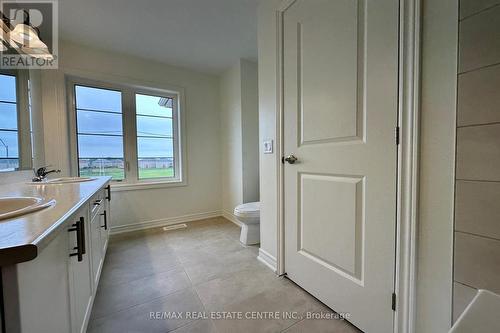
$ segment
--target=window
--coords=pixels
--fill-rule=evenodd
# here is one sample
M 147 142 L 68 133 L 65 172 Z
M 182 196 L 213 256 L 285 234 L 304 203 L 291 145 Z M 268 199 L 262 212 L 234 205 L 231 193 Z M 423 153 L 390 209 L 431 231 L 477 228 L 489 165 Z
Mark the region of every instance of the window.
M 81 176 L 112 176 L 114 180 L 125 184 L 182 183 L 181 154 L 179 134 L 179 93 L 154 89 L 137 88 L 130 86 L 103 84 L 81 79 L 70 79 L 70 101 L 73 106 L 72 127 L 74 131 L 75 171 Z
M 138 171 L 139 179 L 170 178 L 175 178 L 173 118 L 173 98 L 139 94 L 135 94 L 136 108 Z
M 125 177 L 122 118 L 122 95 L 120 91 L 116 91 L 78 85 L 75 85 L 75 96 L 78 150 L 78 170 L 80 176 L 112 176 L 114 180 L 123 180 Z
M 17 79 L 15 75 L 0 74 L 0 103 L 0 170 L 14 170 L 19 168 L 19 154 L 18 115 L 17 110 L 18 106 L 17 91 Z

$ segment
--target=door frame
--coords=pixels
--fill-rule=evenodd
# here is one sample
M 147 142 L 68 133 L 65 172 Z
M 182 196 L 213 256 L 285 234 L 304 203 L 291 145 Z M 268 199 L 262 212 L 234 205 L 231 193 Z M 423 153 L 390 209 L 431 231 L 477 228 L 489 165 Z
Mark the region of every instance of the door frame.
M 420 121 L 420 102 L 421 24 L 421 0 L 399 0 L 399 65 L 398 110 L 399 142 L 397 150 L 397 202 L 395 215 L 396 221 L 396 247 L 395 252 L 396 260 L 394 288 L 397 298 L 394 316 L 394 332 L 414 332 L 416 310 L 417 246 L 417 225 L 419 185 L 419 143 Z M 277 200 L 277 275 L 286 275 L 285 258 L 284 184 L 284 169 L 281 159 L 284 154 L 284 131 L 283 116 L 284 112 L 283 59 L 283 13 L 297 0 L 283 0 L 275 12 L 277 36 L 276 107 L 276 130 Z

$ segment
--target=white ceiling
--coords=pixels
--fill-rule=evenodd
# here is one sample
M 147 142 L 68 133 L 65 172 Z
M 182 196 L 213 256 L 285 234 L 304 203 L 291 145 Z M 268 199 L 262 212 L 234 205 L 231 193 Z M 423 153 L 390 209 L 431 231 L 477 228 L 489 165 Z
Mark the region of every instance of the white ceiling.
M 84 0 L 59 0 L 60 38 L 98 48 L 108 50 L 211 73 L 219 73 L 237 62 L 239 58 L 257 60 L 257 0 Z

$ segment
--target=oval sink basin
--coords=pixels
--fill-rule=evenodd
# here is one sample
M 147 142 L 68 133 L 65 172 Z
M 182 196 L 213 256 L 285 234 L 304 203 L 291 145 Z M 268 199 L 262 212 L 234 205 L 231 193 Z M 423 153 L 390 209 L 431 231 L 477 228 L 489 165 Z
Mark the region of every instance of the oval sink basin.
M 56 184 L 71 183 L 75 183 L 91 181 L 96 179 L 97 178 L 85 177 L 60 177 L 62 178 L 57 178 L 48 180 L 43 183 L 52 184 Z
M 55 204 L 55 200 L 48 200 L 40 198 L 34 197 L 0 197 L 0 220 L 24 215 L 33 212 L 46 208 Z

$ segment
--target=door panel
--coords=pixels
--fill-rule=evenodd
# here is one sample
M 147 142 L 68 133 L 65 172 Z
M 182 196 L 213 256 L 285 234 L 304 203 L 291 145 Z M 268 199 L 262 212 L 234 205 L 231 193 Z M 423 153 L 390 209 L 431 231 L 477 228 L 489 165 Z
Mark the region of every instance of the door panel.
M 284 150 L 286 155 L 293 153 L 299 160 L 294 164 L 286 164 L 284 169 L 285 269 L 290 278 L 336 311 L 349 313 L 351 322 L 367 332 L 391 332 L 393 323 L 391 297 L 394 287 L 395 249 L 396 171 L 397 151 L 393 132 L 397 124 L 398 60 L 398 0 L 296 0 L 283 13 L 283 60 Z
M 319 10 L 309 7 L 306 12 L 301 10 L 300 6 L 307 6 L 306 2 L 294 4 L 294 8 L 289 11 L 301 11 L 297 20 L 285 18 L 287 27 L 291 34 L 286 36 L 296 41 L 289 40 L 297 46 L 297 66 L 298 100 L 300 111 L 300 143 L 307 143 L 344 140 L 356 137 L 360 134 L 362 117 L 352 110 L 362 112 L 362 97 L 363 75 L 363 63 L 365 59 L 363 52 L 363 42 L 364 6 L 358 6 L 358 0 L 335 0 L 329 5 L 333 10 Z M 295 24 L 297 33 L 295 37 L 293 31 Z M 329 63 L 327 67 L 319 65 Z
M 359 280 L 361 271 L 362 235 L 362 213 L 363 179 L 352 177 L 342 177 L 327 175 L 300 174 L 300 188 L 298 192 L 300 199 L 300 214 L 298 218 L 298 252 L 328 269 L 334 270 L 340 274 L 344 273 L 348 277 Z M 328 235 L 328 242 L 318 242 L 318 237 L 321 233 Z M 335 244 L 336 251 L 331 251 L 331 244 Z

